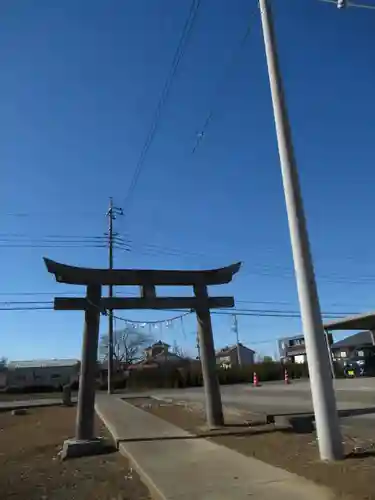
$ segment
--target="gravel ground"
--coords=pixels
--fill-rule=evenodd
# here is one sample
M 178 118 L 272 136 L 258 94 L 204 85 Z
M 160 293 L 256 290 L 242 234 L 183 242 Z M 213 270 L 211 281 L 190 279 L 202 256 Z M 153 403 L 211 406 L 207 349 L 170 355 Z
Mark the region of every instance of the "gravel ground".
M 0 413 L 0 496 L 1 500 L 102 500 L 147 500 L 151 498 L 147 489 L 125 459 L 111 446 L 107 453 L 99 456 L 73 459 L 62 462 L 58 457 L 58 453 L 64 440 L 74 434 L 75 408 L 53 407 L 29 410 L 26 415 L 14 416 L 9 413 Z M 105 437 L 110 437 L 102 423 L 97 419 L 97 435 Z
M 375 443 L 369 439 L 365 440 L 352 435 L 344 435 L 346 456 L 345 460 L 332 464 L 320 463 L 315 433 L 297 434 L 287 428 L 277 429 L 273 424 L 267 425 L 262 425 L 258 422 L 246 422 L 238 415 L 226 414 L 226 422 L 230 423 L 222 429 L 215 431 L 207 431 L 205 426 L 204 413 L 199 405 L 164 403 L 145 398 L 140 400 L 128 401 L 155 415 L 191 432 L 200 435 L 244 454 L 290 471 L 318 483 L 329 487 L 337 494 L 337 498 L 348 500 L 375 500 L 375 490 L 373 478 L 375 471 Z

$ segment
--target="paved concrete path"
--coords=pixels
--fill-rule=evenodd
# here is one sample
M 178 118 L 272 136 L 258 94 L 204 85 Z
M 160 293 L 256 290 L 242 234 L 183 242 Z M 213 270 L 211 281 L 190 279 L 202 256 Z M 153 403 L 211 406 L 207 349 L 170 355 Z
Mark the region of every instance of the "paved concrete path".
M 255 388 L 250 384 L 242 384 L 226 386 L 221 386 L 222 401 L 227 407 L 255 413 L 287 413 L 312 412 L 312 405 L 309 381 L 293 381 L 289 386 L 282 383 L 266 383 L 259 387 Z M 335 389 L 337 402 L 339 410 L 359 410 L 351 412 L 356 416 L 348 417 L 346 413 L 340 415 L 346 417 L 341 420 L 341 426 L 355 431 L 365 429 L 372 430 L 374 426 L 375 412 L 375 378 L 345 380 L 335 380 Z M 172 389 L 155 390 L 150 392 L 151 395 L 166 398 L 170 398 L 180 401 L 204 403 L 204 393 L 202 388 L 188 388 L 180 390 Z
M 333 500 L 336 496 L 330 491 L 296 475 L 241 454 L 202 438 L 197 437 L 122 400 L 117 396 L 98 394 L 96 398 L 96 411 L 114 437 L 120 451 L 128 457 L 157 500 L 246 500 L 252 497 L 258 500 Z

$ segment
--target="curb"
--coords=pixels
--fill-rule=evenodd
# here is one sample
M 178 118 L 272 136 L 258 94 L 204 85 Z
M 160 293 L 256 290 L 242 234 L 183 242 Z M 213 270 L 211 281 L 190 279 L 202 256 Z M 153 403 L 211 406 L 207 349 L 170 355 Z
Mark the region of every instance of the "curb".
M 169 500 L 158 488 L 154 482 L 145 471 L 144 471 L 142 467 L 133 456 L 132 453 L 127 450 L 124 442 L 121 441 L 116 434 L 113 427 L 108 423 L 106 419 L 95 406 L 95 411 L 104 424 L 111 435 L 115 443 L 116 448 L 121 454 L 127 458 L 136 471 L 140 477 L 142 481 L 148 488 L 151 496 L 154 500 Z
M 154 482 L 144 470 L 140 464 L 136 461 L 131 453 L 126 448 L 124 443 L 120 441 L 119 448 L 119 452 L 128 459 L 140 477 L 142 481 L 148 488 L 152 498 L 155 500 L 169 500 L 159 489 Z
M 119 450 L 119 446 L 121 441 L 111 424 L 109 423 L 99 410 L 95 404 L 95 411 L 98 416 L 101 420 L 111 435 L 115 445 L 116 449 Z
M 61 402 L 57 403 L 57 402 L 53 403 L 49 403 L 41 404 L 34 405 L 36 404 L 31 404 L 15 405 L 4 407 L 0 406 L 0 413 L 10 412 L 11 411 L 21 409 L 31 409 L 35 408 L 35 409 L 39 408 L 43 408 L 57 406 L 64 406 Z

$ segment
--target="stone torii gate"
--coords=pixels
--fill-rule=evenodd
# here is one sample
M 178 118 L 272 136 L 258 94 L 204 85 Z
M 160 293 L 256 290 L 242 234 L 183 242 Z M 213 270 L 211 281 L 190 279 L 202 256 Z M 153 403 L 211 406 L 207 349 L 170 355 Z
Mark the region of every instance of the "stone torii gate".
M 95 398 L 95 382 L 99 333 L 100 314 L 106 310 L 123 309 L 180 309 L 184 308 L 196 311 L 201 354 L 201 361 L 205 395 L 207 424 L 211 427 L 222 426 L 224 423 L 220 391 L 216 370 L 216 363 L 211 321 L 210 308 L 229 308 L 234 306 L 234 297 L 209 297 L 207 287 L 211 285 L 229 284 L 241 266 L 240 262 L 227 267 L 210 270 L 174 270 L 100 269 L 76 267 L 63 264 L 44 258 L 48 272 L 54 274 L 57 282 L 86 286 L 86 298 L 67 297 L 54 299 L 54 310 L 85 310 L 85 318 L 76 423 L 75 438 L 64 443 L 63 456 L 77 456 L 94 453 L 102 446 L 94 434 Z M 142 294 L 138 298 L 102 297 L 102 286 L 111 286 L 138 285 Z M 193 286 L 194 297 L 157 297 L 156 286 Z

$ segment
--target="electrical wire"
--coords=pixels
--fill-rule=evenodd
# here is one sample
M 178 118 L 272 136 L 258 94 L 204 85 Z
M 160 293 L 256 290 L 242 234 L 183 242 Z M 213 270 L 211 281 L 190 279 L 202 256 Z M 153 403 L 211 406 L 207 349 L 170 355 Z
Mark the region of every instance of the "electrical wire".
M 275 271 L 272 267 L 265 265 L 254 266 L 252 269 L 244 269 L 241 273 L 241 277 L 248 276 L 258 276 L 283 279 L 294 280 L 294 272 L 292 268 L 277 266 L 276 267 L 280 272 Z M 162 256 L 188 257 L 192 255 L 186 252 L 173 249 L 167 249 L 162 247 L 156 248 L 149 248 L 147 245 L 136 247 L 122 245 L 121 243 L 116 243 L 115 248 L 124 250 L 130 252 L 136 251 L 138 254 L 157 257 Z M 372 284 L 375 280 L 375 275 L 359 276 L 355 277 L 336 275 L 335 274 L 329 275 L 317 273 L 317 280 L 329 283 L 356 284 L 367 285 Z
M 25 249 L 37 248 L 108 248 L 108 242 L 106 236 L 98 236 L 94 235 L 90 236 L 51 234 L 39 238 L 22 234 L 8 233 L 0 233 L 0 248 L 27 248 Z M 143 255 L 152 256 L 196 257 L 208 259 L 213 257 L 202 253 L 177 249 L 154 244 L 136 244 L 130 239 L 119 235 L 115 237 L 114 248 L 129 252 L 135 251 Z M 251 268 L 245 263 L 245 268 L 241 273 L 241 277 L 250 275 L 291 280 L 294 279 L 294 273 L 292 267 L 280 266 L 256 265 Z M 328 283 L 335 283 L 369 285 L 375 281 L 375 275 L 355 276 L 342 275 L 335 273 L 325 274 L 317 273 L 317 277 L 319 281 L 324 281 Z M 26 237 L 30 238 L 27 240 L 21 239 Z
M 61 239 L 80 239 L 99 240 L 103 240 L 107 238 L 104 236 L 92 235 L 88 235 L 54 234 L 45 234 L 47 235 L 38 236 L 44 239 L 46 238 L 49 239 L 49 238 L 56 239 L 54 238 Z M 0 238 L 34 238 L 28 234 L 24 233 L 11 233 L 8 232 L 4 233 L 0 233 Z
M 124 207 L 124 212 L 126 211 L 136 188 L 141 174 L 145 164 L 146 157 L 158 130 L 162 111 L 168 99 L 173 82 L 191 36 L 201 2 L 201 0 L 192 0 L 187 18 L 184 25 L 172 62 L 170 69 L 154 113 L 153 118 L 138 160 L 125 198 Z
M 54 296 L 52 295 L 59 296 L 67 296 L 77 294 L 77 290 L 73 290 L 70 292 L 19 292 L 0 292 L 0 296 L 47 296 L 45 295 Z
M 218 311 L 212 309 L 211 314 L 226 315 L 252 316 L 267 317 L 300 317 L 300 314 L 298 310 L 268 309 L 240 308 L 232 308 Z M 117 316 L 113 317 L 121 321 L 126 321 L 132 323 L 144 323 L 149 324 L 160 323 L 164 323 L 175 320 L 188 315 L 194 311 L 188 311 L 181 309 L 163 309 L 163 311 L 175 311 L 182 312 L 182 314 L 174 317 L 161 320 L 145 321 L 137 321 Z M 13 307 L 41 305 L 42 304 L 46 306 L 48 305 L 53 306 L 53 301 L 0 301 L 1 310 L 4 310 L 3 306 L 5 305 Z M 360 313 L 351 311 L 338 311 L 332 312 L 326 311 L 321 313 L 323 317 L 342 317 L 355 315 Z
M 21 307 L 14 306 L 16 307 L 0 307 L 0 311 L 40 311 L 53 310 L 55 309 L 51 306 L 52 307 L 40 306 L 27 307 L 19 306 Z
M 70 244 L 54 244 L 56 245 L 46 243 L 46 244 L 41 243 L 39 244 L 23 244 L 25 245 L 19 244 L 0 244 L 0 248 L 9 248 L 16 249 L 14 248 L 23 249 L 30 249 L 37 248 L 41 249 L 44 248 L 61 248 L 59 249 L 68 248 L 87 248 L 91 249 L 98 248 L 108 248 L 104 245 L 90 245 L 86 244 L 86 245 L 82 244 L 78 245 Z
M 107 240 L 105 236 L 97 236 L 63 235 L 31 236 L 23 234 L 7 233 L 0 233 L 0 247 L 3 248 L 79 248 L 108 248 Z
M 355 2 L 350 2 L 344 1 L 342 4 L 342 8 L 355 8 L 366 9 L 375 10 L 375 5 L 357 3 Z M 318 0 L 325 3 L 329 3 L 334 4 L 339 7 L 340 3 L 336 0 Z
M 0 296 L 14 297 L 33 296 L 77 296 L 77 290 L 72 290 L 64 292 L 51 291 L 47 292 L 43 291 L 37 292 L 32 292 L 28 291 L 24 292 L 0 292 Z M 255 304 L 277 306 L 294 306 L 297 304 L 292 301 L 266 300 L 259 300 L 239 299 L 235 299 L 236 304 Z M 332 307 L 344 306 L 348 306 L 348 303 L 334 302 L 328 304 Z M 122 292 L 122 296 L 139 296 L 138 292 L 128 291 L 123 293 Z M 349 312 L 343 313 L 344 314 L 349 315 Z M 332 314 L 336 314 L 336 312 L 332 312 Z M 84 298 L 84 294 L 82 297 Z
M 206 135 L 208 128 L 211 123 L 214 116 L 217 103 L 222 96 L 225 90 L 230 78 L 231 74 L 239 56 L 244 48 L 251 31 L 253 20 L 254 13 L 257 14 L 258 8 L 256 8 L 255 12 L 251 14 L 251 20 L 248 24 L 244 34 L 240 40 L 239 46 L 235 50 L 232 54 L 228 66 L 224 70 L 224 72 L 221 81 L 215 94 L 214 102 L 209 110 L 197 137 L 196 141 L 191 152 L 192 156 L 195 154 L 202 141 Z
M 235 308 L 227 311 L 211 311 L 211 315 L 233 316 L 231 315 L 235 314 L 240 317 L 272 318 L 287 319 L 300 319 L 300 313 L 292 314 L 286 314 L 281 311 L 280 313 L 258 312 L 253 312 L 237 311 Z M 22 306 L 14 306 L 6 307 L 0 306 L 0 311 L 39 311 L 54 310 L 52 303 L 51 306 L 32 306 L 28 307 Z M 181 316 L 148 322 L 144 321 L 134 321 L 118 316 L 114 316 L 115 319 L 122 321 L 131 322 L 141 324 L 149 324 L 166 323 L 169 321 L 173 321 L 177 319 Z M 342 318 L 346 317 L 335 313 L 331 315 L 322 314 L 322 317 L 328 319 Z M 193 313 L 190 311 L 185 311 L 182 316 L 186 316 Z M 169 309 L 165 309 L 165 311 L 170 311 Z
M 75 210 L 70 212 L 66 210 L 59 212 L 52 212 L 49 210 L 50 215 L 66 217 L 75 217 L 73 218 L 82 217 L 98 217 L 102 215 L 101 212 L 80 212 Z M 0 213 L 0 217 L 9 217 L 22 218 L 35 217 L 39 217 L 46 218 L 46 211 L 41 212 L 5 212 Z

